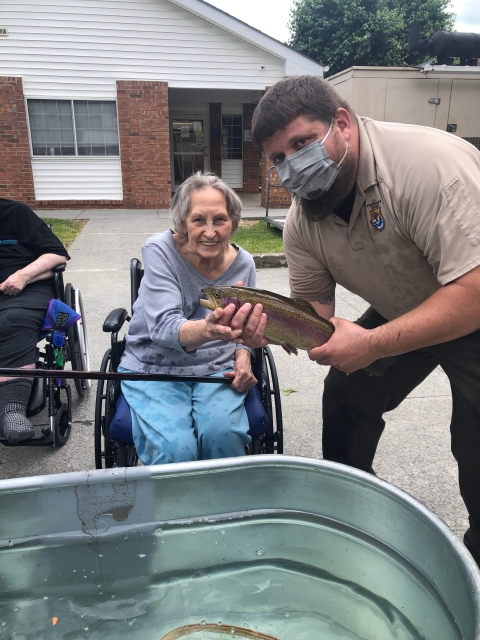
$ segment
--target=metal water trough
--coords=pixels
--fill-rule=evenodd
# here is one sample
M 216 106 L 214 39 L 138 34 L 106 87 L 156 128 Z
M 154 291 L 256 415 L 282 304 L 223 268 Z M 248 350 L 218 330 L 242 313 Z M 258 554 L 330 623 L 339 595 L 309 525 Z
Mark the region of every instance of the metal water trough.
M 480 574 L 471 556 L 440 519 L 408 494 L 375 477 L 336 463 L 283 456 L 250 457 L 149 467 L 93 471 L 0 481 L 0 638 L 20 637 L 112 639 L 217 638 L 224 625 L 231 625 L 231 637 L 272 637 L 280 640 L 344 638 L 439 640 L 480 640 Z M 202 635 L 202 624 L 216 633 Z

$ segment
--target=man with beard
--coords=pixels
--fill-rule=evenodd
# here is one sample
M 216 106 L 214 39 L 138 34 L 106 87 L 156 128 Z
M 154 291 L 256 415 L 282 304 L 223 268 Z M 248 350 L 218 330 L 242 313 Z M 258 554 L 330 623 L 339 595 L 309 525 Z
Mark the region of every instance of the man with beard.
M 463 540 L 480 566 L 480 153 L 468 142 L 433 128 L 374 121 L 358 117 L 330 84 L 311 75 L 281 80 L 266 93 L 253 113 L 252 136 L 276 167 L 282 184 L 293 192 L 293 201 L 283 232 L 292 296 L 309 300 L 317 312 L 335 325 L 335 334 L 325 345 L 312 349 L 308 356 L 319 364 L 332 366 L 325 381 L 323 400 L 323 457 L 373 473 L 372 463 L 385 423 L 382 415 L 395 407 L 440 364 L 450 380 L 453 400 L 452 451 L 458 463 L 461 494 L 469 512 L 470 527 Z M 372 307 L 355 323 L 334 317 L 336 282 L 368 301 Z M 253 348 L 260 345 L 265 318 L 260 307 L 251 311 L 245 304 L 231 321 L 232 329 L 244 325 L 242 339 Z M 381 357 L 397 356 L 382 377 L 370 377 L 360 370 Z

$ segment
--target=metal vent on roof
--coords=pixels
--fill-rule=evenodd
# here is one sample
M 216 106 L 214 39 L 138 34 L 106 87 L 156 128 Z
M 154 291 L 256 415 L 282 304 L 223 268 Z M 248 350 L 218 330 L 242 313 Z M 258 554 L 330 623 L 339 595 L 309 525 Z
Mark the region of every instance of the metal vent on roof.
M 6 28 L 0 28 L 0 36 L 8 36 L 8 29 Z

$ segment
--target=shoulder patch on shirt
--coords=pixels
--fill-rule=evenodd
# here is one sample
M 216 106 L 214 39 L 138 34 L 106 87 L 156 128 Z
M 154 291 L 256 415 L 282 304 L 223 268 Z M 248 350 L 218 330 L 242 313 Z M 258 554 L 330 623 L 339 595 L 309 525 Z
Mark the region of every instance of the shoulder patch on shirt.
M 480 210 L 479 206 L 475 204 L 466 188 L 460 180 L 456 177 L 443 191 L 451 212 L 458 225 L 470 243 L 473 247 L 477 246 L 480 242 L 479 222 L 480 216 Z
M 382 213 L 380 205 L 382 201 L 378 200 L 366 205 L 370 208 L 370 224 L 378 231 L 383 231 L 385 228 L 385 219 Z

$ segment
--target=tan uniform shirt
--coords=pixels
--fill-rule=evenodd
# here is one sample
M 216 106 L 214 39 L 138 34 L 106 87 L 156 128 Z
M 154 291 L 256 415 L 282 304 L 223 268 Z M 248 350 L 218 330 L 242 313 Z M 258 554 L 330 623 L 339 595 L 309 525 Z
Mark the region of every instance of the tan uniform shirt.
M 381 315 L 390 320 L 406 313 L 419 305 L 441 287 L 480 265 L 480 152 L 469 143 L 448 133 L 426 127 L 374 121 L 368 118 L 359 118 L 360 156 L 354 205 L 349 225 L 334 213 L 321 222 L 310 222 L 292 204 L 284 229 L 284 246 L 289 268 L 290 285 L 292 296 L 312 300 L 321 300 L 334 293 L 336 283 L 359 295 L 372 305 Z

